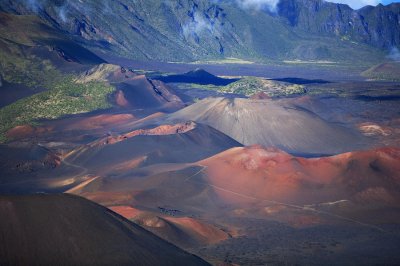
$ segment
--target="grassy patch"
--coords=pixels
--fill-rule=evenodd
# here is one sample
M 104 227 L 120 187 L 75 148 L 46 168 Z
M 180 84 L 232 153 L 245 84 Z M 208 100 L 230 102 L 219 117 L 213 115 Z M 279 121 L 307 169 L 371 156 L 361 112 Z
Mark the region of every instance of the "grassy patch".
M 33 125 L 37 121 L 43 119 L 55 119 L 67 115 L 83 113 L 111 107 L 110 103 L 107 100 L 107 95 L 113 92 L 115 89 L 106 83 L 96 82 L 90 82 L 82 84 L 78 84 L 74 81 L 74 77 L 63 74 L 48 60 L 36 56 L 29 52 L 29 47 L 24 44 L 19 44 L 12 41 L 0 38 L 0 74 L 2 79 L 10 83 L 18 84 L 22 84 L 35 91 L 36 88 L 47 89 L 47 90 L 19 100 L 11 104 L 0 109 L 0 143 L 7 141 L 6 132 L 15 126 L 27 124 Z
M 67 115 L 83 113 L 101 109 L 105 109 L 111 107 L 110 103 L 107 100 L 107 96 L 114 91 L 114 88 L 104 83 L 96 82 L 91 82 L 83 84 L 78 84 L 72 81 L 72 78 L 64 78 L 58 82 L 52 89 L 20 100 L 12 104 L 0 109 L 0 142 L 5 142 L 5 133 L 10 129 L 18 125 L 31 124 L 35 121 L 42 119 L 55 119 Z
M 274 81 L 256 77 L 244 77 L 239 80 L 228 85 L 224 86 L 209 85 L 189 84 L 177 84 L 177 86 L 183 89 L 189 89 L 187 88 L 196 89 L 211 90 L 223 93 L 239 94 L 247 96 L 251 96 L 257 93 L 262 92 L 271 97 L 279 97 L 305 93 L 305 89 L 303 85 L 291 84 L 283 82 Z
M 240 94 L 244 95 L 249 96 L 253 95 L 259 92 L 263 92 L 269 96 L 272 97 L 286 96 L 294 94 L 301 94 L 305 92 L 304 86 L 300 85 L 278 82 L 261 78 L 253 77 L 245 77 L 220 89 L 221 92 L 228 93 Z
M 254 64 L 255 62 L 238 58 L 229 57 L 227 58 L 214 60 L 200 61 L 191 62 L 191 64 Z

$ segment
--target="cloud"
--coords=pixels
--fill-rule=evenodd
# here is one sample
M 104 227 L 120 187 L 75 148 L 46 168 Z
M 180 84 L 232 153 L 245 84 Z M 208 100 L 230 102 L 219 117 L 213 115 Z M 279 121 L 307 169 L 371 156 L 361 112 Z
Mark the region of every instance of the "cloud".
M 65 23 L 67 20 L 67 15 L 68 7 L 64 5 L 62 6 L 58 9 L 58 17 Z
M 236 0 L 236 1 L 241 8 L 248 9 L 258 9 L 256 10 L 267 8 L 271 11 L 275 11 L 278 3 L 279 3 L 279 0 Z
M 212 32 L 213 30 L 213 26 L 210 21 L 208 21 L 196 12 L 193 16 L 193 18 L 187 23 L 182 26 L 183 36 L 187 39 L 192 36 L 195 35 L 199 35 L 203 32 L 207 31 Z
M 354 9 L 358 9 L 364 6 L 369 5 L 375 6 L 379 4 L 382 1 L 376 0 L 331 0 L 327 1 L 330 2 L 346 4 L 353 8 Z
M 390 52 L 388 56 L 388 58 L 389 58 L 395 61 L 400 62 L 400 52 L 398 48 L 397 47 L 393 47 Z

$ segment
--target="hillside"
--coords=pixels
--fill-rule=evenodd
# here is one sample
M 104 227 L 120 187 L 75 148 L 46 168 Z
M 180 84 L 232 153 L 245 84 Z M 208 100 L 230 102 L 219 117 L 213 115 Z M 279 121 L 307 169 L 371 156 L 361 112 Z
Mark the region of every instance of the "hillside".
M 2 241 L 0 245 L 0 264 L 5 265 L 132 265 L 210 265 L 199 258 L 187 253 L 157 237 L 144 229 L 109 210 L 85 199 L 69 195 L 54 195 L 38 194 L 23 196 L 0 196 L 0 213 L 2 217 L 9 217 L 0 221 L 0 234 Z
M 392 163 L 399 159 L 399 149 L 390 147 L 374 150 L 351 152 L 330 157 L 314 158 L 309 159 L 292 156 L 279 150 L 271 148 L 267 149 L 260 146 L 234 148 L 200 162 L 199 164 L 207 166 L 207 175 L 206 180 L 217 187 L 266 200 L 305 205 L 313 202 L 316 206 L 324 208 L 323 204 L 318 206 L 318 202 L 336 202 L 343 199 L 347 202 L 351 202 L 362 209 L 364 204 L 368 202 L 369 206 L 364 206 L 365 210 L 376 208 L 382 205 L 398 206 L 400 198 L 397 188 L 400 184 L 396 173 L 399 167 Z M 342 211 L 347 208 L 355 210 L 355 206 L 348 206 L 343 202 Z M 224 196 L 225 192 L 221 190 L 220 194 Z
M 296 107 L 295 105 L 289 105 L 281 104 L 272 100 L 266 100 L 215 98 L 208 98 L 194 104 L 169 115 L 168 120 L 177 122 L 191 120 L 211 126 L 245 145 L 260 144 L 269 147 L 274 146 L 291 153 L 306 155 L 316 155 L 338 153 L 351 150 L 359 147 L 363 140 L 362 136 L 351 130 L 332 123 L 327 122 L 308 110 Z
M 397 22 L 400 17 L 400 4 L 395 3 L 385 6 L 380 4 L 375 7 L 371 6 L 366 6 L 358 10 L 354 10 L 347 5 L 331 3 L 321 0 L 280 0 L 278 6 L 278 14 L 287 19 L 287 22 L 293 27 L 310 33 L 335 36 L 339 38 L 365 43 L 381 48 L 390 49 L 400 45 L 400 37 L 399 35 L 400 27 Z
M 74 80 L 73 76 L 91 65 L 104 62 L 104 61 L 63 34 L 45 22 L 34 16 L 17 16 L 0 12 L 0 74 L 2 81 L 0 92 L 3 103 L 0 112 L 0 142 L 6 141 L 6 132 L 13 127 L 36 123 L 39 119 L 54 119 L 67 115 L 83 113 L 101 109 L 108 109 L 111 105 L 106 98 L 116 89 L 105 83 L 93 81 L 78 85 Z
M 363 72 L 362 73 L 363 76 L 374 80 L 384 80 L 399 81 L 400 79 L 400 62 L 396 61 L 398 62 L 387 62 L 380 64 L 374 66 Z
M 232 1 L 186 0 L 177 2 L 163 1 L 125 1 L 114 2 L 90 1 L 80 2 L 65 0 L 54 4 L 47 0 L 41 0 L 26 4 L 23 0 L 0 3 L 0 10 L 16 14 L 35 14 L 55 28 L 67 33 L 79 43 L 95 51 L 144 60 L 177 61 L 188 61 L 222 59 L 231 57 L 263 62 L 298 59 L 303 60 L 328 60 L 348 63 L 352 60 L 362 64 L 378 63 L 385 54 L 378 49 L 386 49 L 399 45 L 398 34 L 399 29 L 393 23 L 398 15 L 398 5 L 394 4 L 388 7 L 381 6 L 354 11 L 347 6 L 325 3 L 319 0 L 302 0 L 282 1 L 278 7 L 278 14 L 263 9 L 259 10 L 242 8 Z M 376 25 L 372 23 L 376 17 L 388 17 Z M 323 25 L 320 27 L 306 27 L 306 25 Z
M 82 146 L 72 151 L 67 160 L 90 169 L 92 173 L 98 173 L 111 172 L 122 173 L 137 168 L 156 164 L 167 163 L 191 163 L 215 154 L 232 147 L 242 146 L 239 143 L 211 127 L 193 122 L 186 122 L 174 124 L 165 124 L 160 126 L 134 130 L 123 134 L 108 136 Z

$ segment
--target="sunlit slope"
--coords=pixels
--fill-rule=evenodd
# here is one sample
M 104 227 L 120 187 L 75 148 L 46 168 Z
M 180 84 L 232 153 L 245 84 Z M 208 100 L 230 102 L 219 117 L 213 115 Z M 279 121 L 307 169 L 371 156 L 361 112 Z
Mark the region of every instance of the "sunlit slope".
M 209 98 L 196 103 L 177 112 L 170 115 L 168 119 L 171 121 L 192 120 L 209 125 L 213 127 L 245 145 L 261 144 L 268 147 L 273 146 L 295 154 L 311 155 L 339 153 L 345 151 L 349 151 L 357 147 L 362 139 L 361 135 L 349 129 L 336 124 L 329 123 L 306 109 L 298 108 L 293 105 L 284 105 L 271 100 L 232 99 L 220 98 Z

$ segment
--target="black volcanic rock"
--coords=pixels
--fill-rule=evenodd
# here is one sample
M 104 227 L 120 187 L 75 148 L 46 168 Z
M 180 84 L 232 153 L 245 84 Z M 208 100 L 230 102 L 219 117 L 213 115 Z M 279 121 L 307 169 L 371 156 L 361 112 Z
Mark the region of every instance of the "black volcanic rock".
M 166 76 L 160 76 L 155 78 L 157 79 L 167 83 L 194 83 L 203 85 L 207 85 L 209 84 L 221 86 L 227 85 L 238 80 L 239 79 L 226 79 L 218 77 L 202 69 L 198 68 L 196 69 L 183 74 L 172 75 Z

